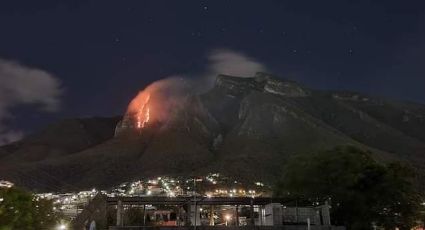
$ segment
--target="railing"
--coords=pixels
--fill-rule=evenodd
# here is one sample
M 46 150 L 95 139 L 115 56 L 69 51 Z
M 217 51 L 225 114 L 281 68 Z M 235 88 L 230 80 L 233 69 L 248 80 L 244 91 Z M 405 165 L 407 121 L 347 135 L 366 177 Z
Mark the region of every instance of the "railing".
M 294 200 L 292 199 L 282 198 L 260 197 L 250 198 L 252 197 L 197 197 L 196 202 L 200 205 L 251 205 L 249 204 L 258 205 L 263 205 L 271 203 L 280 203 L 285 204 Z M 116 205 L 119 199 L 123 204 L 128 205 L 139 205 L 148 204 L 153 205 L 158 204 L 177 205 L 181 205 L 189 203 L 193 203 L 195 199 L 192 197 L 173 197 L 151 196 L 148 197 L 144 196 L 136 196 L 132 197 L 107 197 L 107 201 L 108 205 Z
M 197 226 L 196 229 L 199 230 L 306 230 L 308 229 L 307 225 L 284 225 L 282 226 Z M 117 226 L 110 226 L 108 230 L 192 230 L 195 228 L 192 226 L 185 227 L 177 226 L 125 226 L 121 227 Z M 323 226 L 311 225 L 309 230 L 345 230 L 345 227 L 341 226 Z

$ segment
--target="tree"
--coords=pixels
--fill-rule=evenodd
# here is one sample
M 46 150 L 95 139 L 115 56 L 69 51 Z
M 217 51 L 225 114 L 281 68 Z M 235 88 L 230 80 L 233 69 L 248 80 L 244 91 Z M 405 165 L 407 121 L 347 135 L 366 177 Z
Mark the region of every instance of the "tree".
M 53 203 L 49 200 L 37 198 L 32 194 L 16 187 L 10 188 L 0 188 L 0 230 L 23 229 L 21 230 L 44 229 L 51 229 L 57 225 L 60 217 L 59 215 L 53 211 Z
M 333 223 L 337 225 L 344 225 L 349 229 L 372 229 L 372 223 L 390 229 L 397 227 L 401 229 L 410 229 L 418 221 L 421 205 L 421 199 L 412 182 L 414 175 L 413 171 L 408 167 L 399 163 L 393 163 L 386 165 L 380 164 L 373 159 L 370 152 L 366 152 L 351 146 L 346 146 L 313 154 L 294 157 L 286 166 L 284 176 L 275 189 L 277 195 L 291 196 L 313 202 L 319 201 L 329 201 L 332 207 L 331 212 Z

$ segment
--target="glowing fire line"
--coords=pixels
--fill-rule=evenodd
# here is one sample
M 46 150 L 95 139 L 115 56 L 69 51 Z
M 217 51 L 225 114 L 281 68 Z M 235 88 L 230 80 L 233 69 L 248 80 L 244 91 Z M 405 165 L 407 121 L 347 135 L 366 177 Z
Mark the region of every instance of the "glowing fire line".
M 150 109 L 148 106 L 146 110 L 145 118 L 142 124 L 142 128 L 144 128 L 147 123 L 149 122 L 150 116 Z
M 147 104 L 149 102 L 150 98 L 150 94 L 148 94 L 145 101 L 140 109 L 137 114 L 137 128 L 144 128 L 149 121 L 150 119 L 150 109 Z M 145 108 L 146 106 L 146 110 Z

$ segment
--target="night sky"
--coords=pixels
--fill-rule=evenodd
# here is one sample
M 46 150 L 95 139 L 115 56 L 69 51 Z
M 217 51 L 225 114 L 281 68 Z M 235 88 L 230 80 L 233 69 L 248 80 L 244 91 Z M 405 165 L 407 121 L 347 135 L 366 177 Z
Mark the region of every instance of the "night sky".
M 172 75 L 183 74 L 195 79 L 208 69 L 208 56 L 213 50 L 222 49 L 242 54 L 266 66 L 268 71 L 285 78 L 295 80 L 312 88 L 345 89 L 371 94 L 425 103 L 425 0 L 329 1 L 281 1 L 215 0 L 193 1 L 188 0 L 150 1 L 137 0 L 93 1 L 16 1 L 10 0 L 0 2 L 0 85 L 0 125 L 0 135 L 11 131 L 26 134 L 58 119 L 76 117 L 121 115 L 129 102 L 143 87 L 154 81 Z M 43 87 L 37 88 L 31 78 L 28 68 L 37 69 L 55 79 L 54 83 L 43 82 Z M 44 87 L 56 89 L 50 92 L 29 94 L 32 90 L 36 91 Z M 24 80 L 14 80 L 19 74 Z M 4 69 L 12 68 L 13 75 Z

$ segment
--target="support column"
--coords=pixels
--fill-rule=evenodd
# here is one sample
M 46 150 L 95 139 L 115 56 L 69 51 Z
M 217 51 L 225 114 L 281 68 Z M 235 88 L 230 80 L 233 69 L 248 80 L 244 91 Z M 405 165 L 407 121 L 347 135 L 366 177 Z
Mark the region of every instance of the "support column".
M 295 221 L 297 224 L 299 220 L 298 219 L 298 199 L 296 200 L 295 215 Z
M 239 226 L 239 205 L 236 205 L 235 212 L 236 222 L 236 226 Z
M 190 206 L 192 205 L 188 204 L 185 204 L 185 214 L 184 218 L 185 226 L 190 226 L 191 224 L 191 215 L 190 211 L 191 213 Z
M 121 200 L 118 200 L 117 207 L 117 226 L 123 226 L 123 205 Z
M 198 206 L 196 205 L 190 205 L 189 208 L 189 213 L 188 213 L 190 218 L 190 222 L 193 227 L 194 225 L 194 230 L 196 230 L 196 226 L 200 226 L 201 224 L 200 215 L 199 217 L 199 212 L 197 212 Z
M 181 216 L 180 211 L 180 207 L 178 204 L 177 206 L 176 221 L 176 225 L 179 226 L 181 225 L 180 220 L 180 214 Z
M 250 208 L 250 223 L 253 227 L 255 224 L 254 212 L 253 199 L 251 199 Z
M 146 206 L 144 203 L 143 208 L 143 226 L 146 226 Z
M 214 226 L 214 205 L 211 205 L 210 207 L 209 220 L 209 224 L 210 226 Z
M 328 201 L 326 201 L 324 205 L 322 207 L 322 213 L 323 225 L 327 226 L 331 225 L 330 214 Z

